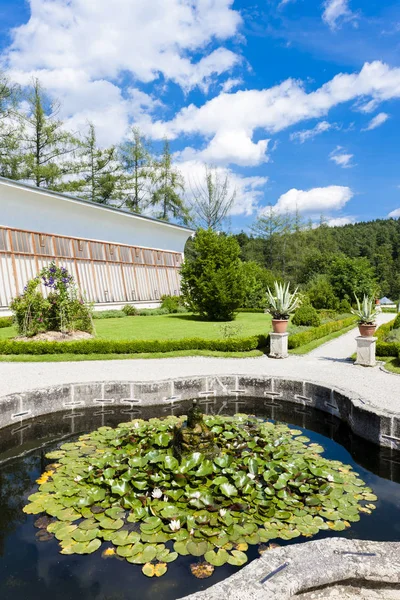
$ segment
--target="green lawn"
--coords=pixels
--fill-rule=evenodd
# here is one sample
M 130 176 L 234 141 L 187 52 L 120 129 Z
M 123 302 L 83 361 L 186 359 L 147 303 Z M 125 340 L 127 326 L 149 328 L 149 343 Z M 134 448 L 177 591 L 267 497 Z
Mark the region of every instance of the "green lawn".
M 194 315 L 185 313 L 168 315 L 102 319 L 95 319 L 96 337 L 111 340 L 125 340 L 136 339 L 141 340 L 156 339 L 160 340 L 190 338 L 194 337 L 211 339 L 224 337 L 222 330 L 227 327 L 235 328 L 234 337 L 241 337 L 255 335 L 268 334 L 271 329 L 271 315 L 260 313 L 239 313 L 232 324 L 224 324 L 206 321 Z M 17 336 L 16 328 L 12 327 L 0 329 L 0 340 L 8 339 Z

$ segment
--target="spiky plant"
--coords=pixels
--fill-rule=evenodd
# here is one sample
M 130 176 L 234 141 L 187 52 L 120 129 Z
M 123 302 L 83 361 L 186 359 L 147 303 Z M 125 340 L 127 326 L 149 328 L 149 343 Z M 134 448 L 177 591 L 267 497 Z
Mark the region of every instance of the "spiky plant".
M 288 320 L 291 314 L 297 309 L 301 302 L 298 293 L 298 288 L 291 294 L 289 290 L 290 283 L 286 284 L 282 284 L 275 281 L 274 285 L 275 289 L 275 293 L 274 295 L 268 287 L 267 294 L 267 299 L 269 303 L 269 307 L 268 310 L 274 319 L 284 320 Z
M 356 300 L 357 304 L 357 309 L 351 309 L 352 314 L 357 316 L 360 324 L 369 325 L 375 325 L 375 319 L 378 314 L 375 304 L 373 299 L 364 294 L 362 302 L 360 302 L 359 298 L 355 295 Z

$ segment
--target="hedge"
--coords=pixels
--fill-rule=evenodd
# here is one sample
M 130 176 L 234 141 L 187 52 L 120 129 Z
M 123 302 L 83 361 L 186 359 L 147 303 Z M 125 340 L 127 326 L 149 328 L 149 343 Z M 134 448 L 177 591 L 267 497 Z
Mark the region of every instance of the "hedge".
M 396 320 L 397 319 L 393 319 L 393 320 L 380 326 L 376 332 L 376 336 L 378 339 L 376 349 L 376 355 L 380 357 L 397 357 L 400 352 L 400 344 L 396 342 L 386 342 L 385 339 L 389 333 L 393 330 Z
M 346 319 L 329 322 L 302 332 L 289 336 L 288 344 L 290 349 L 294 349 L 324 337 L 332 333 L 348 327 L 357 323 L 357 317 L 353 316 Z
M 0 320 L 0 328 L 6 328 L 12 326 L 13 322 L 13 317 L 1 317 Z
M 0 355 L 14 355 L 27 354 L 32 355 L 55 354 L 128 354 L 164 352 L 187 350 L 204 350 L 228 352 L 244 352 L 267 346 L 267 336 L 253 336 L 240 338 L 214 339 L 189 338 L 177 340 L 112 340 L 94 339 L 71 342 L 50 342 L 30 341 L 26 342 L 9 340 L 0 341 Z

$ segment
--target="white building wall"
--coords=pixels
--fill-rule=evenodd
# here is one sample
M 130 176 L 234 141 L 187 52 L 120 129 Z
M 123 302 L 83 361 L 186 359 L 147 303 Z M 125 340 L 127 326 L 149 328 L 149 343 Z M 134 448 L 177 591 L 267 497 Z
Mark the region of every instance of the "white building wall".
M 191 230 L 160 222 L 150 220 L 137 216 L 108 209 L 96 204 L 88 204 L 72 199 L 51 194 L 41 189 L 33 189 L 21 187 L 17 184 L 0 181 L 0 225 L 33 231 L 139 246 L 163 250 L 168 250 L 183 253 L 186 241 L 191 236 Z

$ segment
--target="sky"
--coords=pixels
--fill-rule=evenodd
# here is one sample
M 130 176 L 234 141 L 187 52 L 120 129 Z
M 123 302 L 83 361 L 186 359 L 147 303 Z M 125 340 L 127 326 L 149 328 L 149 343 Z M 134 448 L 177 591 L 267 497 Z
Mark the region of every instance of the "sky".
M 14 81 L 24 86 L 37 76 L 50 95 L 61 100 L 61 116 L 72 131 L 84 130 L 89 120 L 96 125 L 101 145 L 120 143 L 133 124 L 154 142 L 156 152 L 165 137 L 169 138 L 175 161 L 190 186 L 201 180 L 206 162 L 228 175 L 236 197 L 229 226 L 232 232 L 247 230 L 268 204 L 278 212 L 299 211 L 308 219 L 318 221 L 322 213 L 331 225 L 400 216 L 400 2 L 392 0 L 127 0 L 0 0 L 0 68 Z

